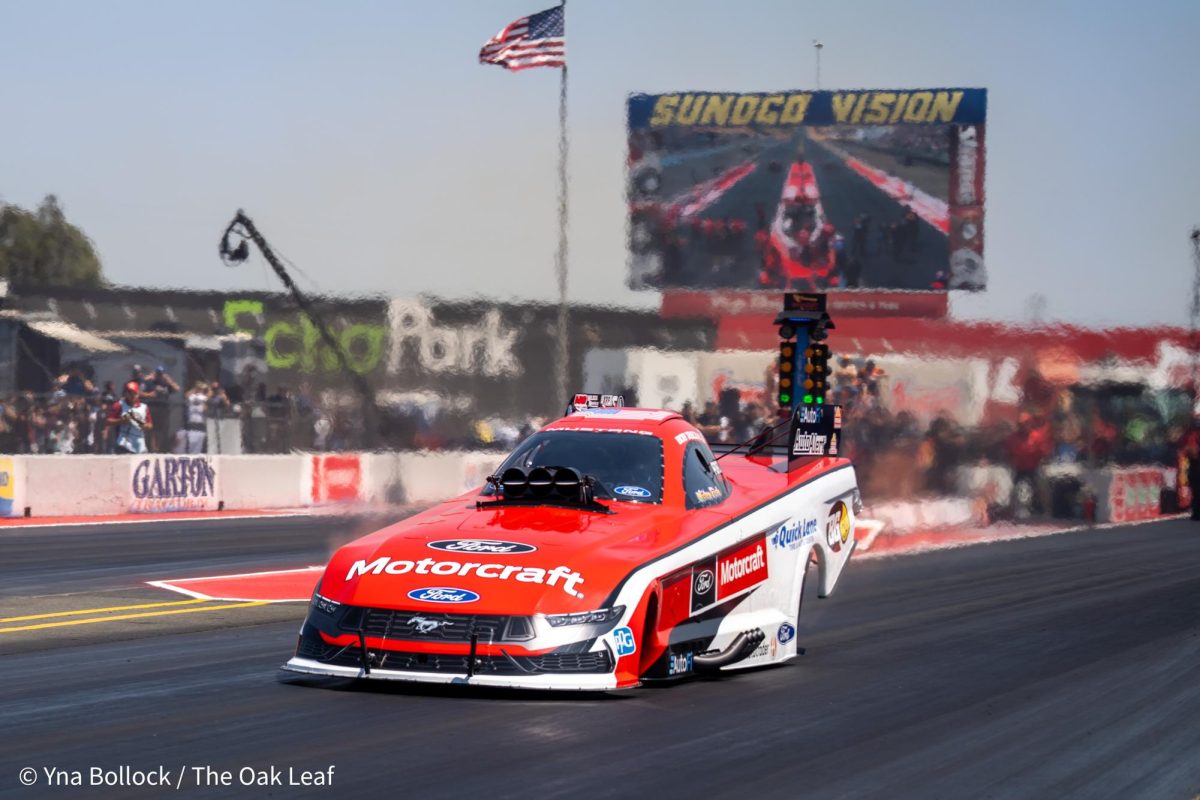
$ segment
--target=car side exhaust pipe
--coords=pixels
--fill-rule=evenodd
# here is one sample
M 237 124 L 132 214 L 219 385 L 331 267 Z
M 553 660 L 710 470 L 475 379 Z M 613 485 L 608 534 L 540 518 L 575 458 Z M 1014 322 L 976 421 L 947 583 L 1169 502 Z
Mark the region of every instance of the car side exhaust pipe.
M 737 662 L 749 656 L 762 642 L 765 638 L 764 632 L 760 629 L 739 633 L 725 650 L 696 655 L 694 659 L 694 665 L 696 669 L 717 669 Z

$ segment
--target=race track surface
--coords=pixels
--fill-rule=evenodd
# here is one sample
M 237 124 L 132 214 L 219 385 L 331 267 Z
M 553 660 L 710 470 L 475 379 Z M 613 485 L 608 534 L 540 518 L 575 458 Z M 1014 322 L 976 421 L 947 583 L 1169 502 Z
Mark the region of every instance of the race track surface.
M 799 636 L 808 653 L 784 667 L 619 694 L 580 697 L 305 680 L 276 671 L 294 645 L 302 604 L 228 610 L 219 626 L 206 613 L 87 625 L 88 636 L 41 639 L 41 630 L 0 635 L 0 797 L 106 797 L 87 788 L 19 785 L 20 768 L 54 766 L 67 770 L 209 766 L 235 775 L 229 788 L 198 789 L 190 776 L 175 796 L 317 797 L 320 788 L 241 788 L 236 781 L 241 767 L 334 771 L 333 786 L 339 796 L 472 797 L 976 797 L 1191 798 L 1200 787 L 1200 524 L 1177 520 L 1029 539 L 895 558 L 852 562 L 834 598 L 807 598 Z M 139 598 L 180 599 L 139 585 L 168 571 L 199 574 L 227 569 L 239 548 L 245 568 L 311 563 L 351 521 L 325 519 L 281 527 L 279 521 L 222 522 L 177 529 L 169 524 L 72 532 L 0 532 L 0 548 L 20 557 L 0 562 L 3 617 L 113 594 Z M 166 791 L 125 789 L 120 797 L 155 797 Z

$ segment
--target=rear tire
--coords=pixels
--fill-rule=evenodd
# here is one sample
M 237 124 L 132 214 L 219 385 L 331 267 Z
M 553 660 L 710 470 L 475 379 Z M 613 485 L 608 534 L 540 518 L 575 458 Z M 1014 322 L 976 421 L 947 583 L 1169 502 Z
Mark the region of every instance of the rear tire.
M 817 565 L 815 549 L 810 552 L 808 560 L 804 566 L 804 572 L 801 584 L 800 596 L 797 609 L 796 626 L 798 631 L 805 595 L 808 590 L 809 580 L 809 575 Z

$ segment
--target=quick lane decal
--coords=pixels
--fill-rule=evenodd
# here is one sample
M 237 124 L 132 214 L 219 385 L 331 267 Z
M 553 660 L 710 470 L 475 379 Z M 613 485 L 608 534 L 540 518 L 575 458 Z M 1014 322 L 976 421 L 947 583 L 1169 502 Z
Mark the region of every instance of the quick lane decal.
M 847 463 L 812 477 L 777 494 L 765 499 L 694 539 L 643 563 L 620 580 L 606 598 L 606 604 L 614 604 L 624 586 L 635 573 L 648 567 L 681 551 L 722 532 L 731 526 L 813 483 L 851 467 Z

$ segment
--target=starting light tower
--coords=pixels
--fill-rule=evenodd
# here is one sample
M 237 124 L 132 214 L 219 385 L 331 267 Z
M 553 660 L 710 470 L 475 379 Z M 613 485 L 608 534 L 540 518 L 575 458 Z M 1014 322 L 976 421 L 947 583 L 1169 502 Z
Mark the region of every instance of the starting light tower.
M 798 469 L 820 458 L 842 456 L 842 407 L 826 402 L 831 372 L 829 367 L 830 349 L 826 342 L 828 331 L 835 326 L 826 309 L 826 295 L 822 293 L 797 293 L 785 294 L 783 310 L 775 319 L 781 337 L 779 371 L 779 412 L 781 417 L 790 418 L 788 449 L 788 470 Z
M 792 292 L 784 295 L 783 309 L 775 319 L 780 334 L 778 391 L 779 413 L 781 417 L 790 417 L 797 405 L 824 405 L 829 387 L 830 369 L 829 365 L 830 349 L 826 343 L 827 331 L 836 328 L 826 309 L 826 294 Z

